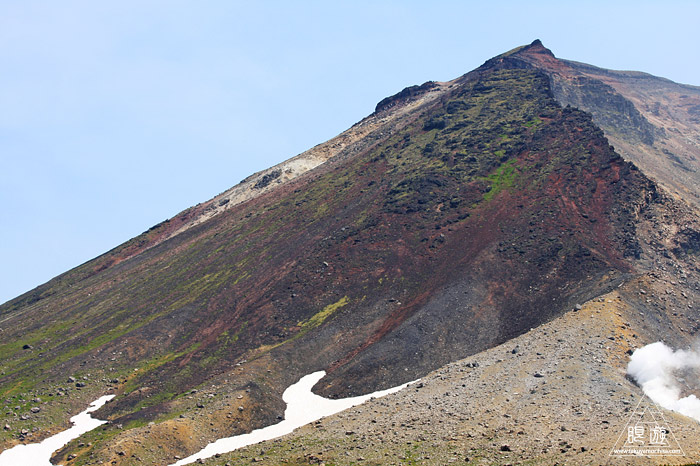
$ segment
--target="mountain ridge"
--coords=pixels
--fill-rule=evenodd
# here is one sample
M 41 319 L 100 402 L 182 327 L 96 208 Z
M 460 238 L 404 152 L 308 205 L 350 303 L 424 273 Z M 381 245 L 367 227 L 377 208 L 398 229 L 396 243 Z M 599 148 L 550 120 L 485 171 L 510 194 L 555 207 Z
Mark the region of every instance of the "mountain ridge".
M 663 208 L 674 203 L 634 164 L 619 157 L 596 122 L 596 112 L 621 120 L 635 104 L 596 82 L 583 95 L 562 79 L 575 72 L 537 41 L 486 61 L 481 67 L 452 81 L 411 87 L 379 102 L 374 113 L 339 136 L 281 164 L 254 175 L 211 200 L 190 209 L 101 256 L 0 307 L 8 343 L 1 345 L 0 394 L 29 409 L 29 394 L 53 397 L 45 412 L 29 420 L 46 436 L 64 408 L 74 409 L 90 395 L 107 389 L 119 395 L 97 413 L 113 422 L 101 433 L 91 433 L 92 448 L 80 452 L 77 464 L 87 464 L 96 457 L 129 465 L 113 447 L 134 433 L 154 429 L 170 433 L 168 453 L 188 454 L 212 437 L 241 433 L 270 423 L 283 412 L 281 390 L 307 372 L 329 369 L 316 392 L 333 397 L 358 394 L 412 380 L 445 364 L 507 342 L 631 280 L 653 267 L 658 254 L 695 257 L 697 224 L 684 219 L 685 228 L 663 219 L 670 237 L 653 239 L 645 223 L 662 217 Z M 592 115 L 557 101 L 568 92 L 592 104 Z M 89 379 L 80 390 L 58 390 L 67 374 Z M 619 105 L 603 107 L 588 95 L 614 95 Z M 218 387 L 210 404 L 194 394 L 210 385 Z M 618 137 L 629 146 L 638 136 L 634 118 L 631 129 Z M 198 435 L 191 440 L 167 429 L 177 424 Z M 5 432 L 2 445 L 31 438 Z M 235 416 L 230 399 L 235 396 L 241 408 Z M 209 416 L 201 416 L 199 405 L 211 405 Z M 62 459 L 76 449 L 77 441 L 60 454 Z
M 550 51 L 540 44 L 533 43 L 516 54 L 518 59 L 527 64 L 551 73 L 555 98 L 563 105 L 576 106 L 592 114 L 596 122 L 605 132 L 608 138 L 626 160 L 631 160 L 658 182 L 677 199 L 692 203 L 697 208 L 700 204 L 700 174 L 700 133 L 698 129 L 700 106 L 700 87 L 675 83 L 670 80 L 653 76 L 647 73 L 609 70 L 573 61 L 556 59 Z

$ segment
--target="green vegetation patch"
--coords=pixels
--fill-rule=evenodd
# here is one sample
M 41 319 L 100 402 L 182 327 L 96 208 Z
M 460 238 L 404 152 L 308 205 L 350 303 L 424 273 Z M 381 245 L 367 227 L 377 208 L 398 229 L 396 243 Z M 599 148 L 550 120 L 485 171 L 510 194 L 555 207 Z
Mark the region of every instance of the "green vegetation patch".
M 345 296 L 336 302 L 328 305 L 308 319 L 297 323 L 300 329 L 294 336 L 278 343 L 260 346 L 256 351 L 261 354 L 283 345 L 289 342 L 294 341 L 302 337 L 312 330 L 320 326 L 332 315 L 339 309 L 350 303 L 348 296 Z
M 300 333 L 305 333 L 313 329 L 318 327 L 329 317 L 339 309 L 348 304 L 349 300 L 347 296 L 345 296 L 338 301 L 332 304 L 330 304 L 307 320 L 298 324 L 302 329 Z
M 445 212 L 449 209 L 456 209 L 459 205 L 475 207 L 482 201 L 488 201 L 502 190 L 513 186 L 520 171 L 513 161 L 546 129 L 540 116 L 554 114 L 559 111 L 549 92 L 549 84 L 546 77 L 534 71 L 518 70 L 501 70 L 486 75 L 425 113 L 418 122 L 392 137 L 374 152 L 375 160 L 383 160 L 388 166 L 387 171 L 395 181 L 388 189 L 385 202 L 386 211 L 399 214 L 418 212 Z
M 499 167 L 490 175 L 485 179 L 490 183 L 491 189 L 483 195 L 484 200 L 489 201 L 500 192 L 505 189 L 511 188 L 514 184 L 518 174 L 518 170 L 515 165 L 516 159 L 512 159 Z

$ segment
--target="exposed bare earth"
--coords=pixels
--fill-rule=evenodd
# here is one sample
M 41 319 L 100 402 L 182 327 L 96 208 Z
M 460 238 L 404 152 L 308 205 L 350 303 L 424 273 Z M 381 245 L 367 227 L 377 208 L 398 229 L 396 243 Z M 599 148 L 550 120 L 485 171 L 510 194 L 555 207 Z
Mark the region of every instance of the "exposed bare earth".
M 636 164 L 649 176 L 658 182 L 677 199 L 682 199 L 700 207 L 700 87 L 676 83 L 666 79 L 639 72 L 609 70 L 573 61 L 556 59 L 550 51 L 537 42 L 522 49 L 515 57 L 520 60 L 551 73 L 555 97 L 564 105 L 569 104 L 591 113 L 595 121 L 605 132 L 607 137 L 620 155 Z
M 611 457 L 610 453 L 643 393 L 625 375 L 628 351 L 655 341 L 660 329 L 662 333 L 675 332 L 675 328 L 654 328 L 640 313 L 627 296 L 667 286 L 663 282 L 645 276 L 626 284 L 620 289 L 586 303 L 580 311 L 573 311 L 498 347 L 446 366 L 399 393 L 382 398 L 300 429 L 289 436 L 204 462 L 208 464 L 306 464 L 320 462 L 336 464 L 683 464 L 700 460 L 700 423 L 667 410 L 665 416 L 686 457 Z
M 640 225 L 640 237 L 644 239 L 642 261 L 654 271 L 634 276 L 616 289 L 506 343 L 436 370 L 405 390 L 300 428 L 288 436 L 205 461 L 211 465 L 240 464 L 404 464 L 442 465 L 447 464 L 685 464 L 700 461 L 700 424 L 694 419 L 663 409 L 665 419 L 686 456 L 618 457 L 609 455 L 644 393 L 625 373 L 631 351 L 661 339 L 677 349 L 691 346 L 700 327 L 700 270 L 694 256 L 682 253 L 674 239 L 678 223 L 692 226 L 693 216 L 683 205 L 674 208 L 656 207 Z M 686 389 L 697 394 L 700 386 L 689 381 Z
M 696 205 L 700 205 L 700 135 L 697 128 L 700 121 L 700 87 L 682 85 L 641 73 L 614 72 L 587 67 L 582 70 L 586 75 L 599 79 L 609 85 L 634 104 L 636 108 L 657 130 L 657 134 L 651 144 L 632 144 L 624 137 L 610 133 L 611 142 L 625 158 L 633 160 L 647 173 L 658 180 L 677 197 L 690 201 Z

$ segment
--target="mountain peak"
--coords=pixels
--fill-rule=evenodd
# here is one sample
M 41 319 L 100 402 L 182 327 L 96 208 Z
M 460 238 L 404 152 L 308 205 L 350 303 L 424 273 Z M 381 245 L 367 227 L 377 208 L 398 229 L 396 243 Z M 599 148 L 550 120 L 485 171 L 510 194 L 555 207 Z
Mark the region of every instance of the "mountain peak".
M 550 50 L 543 45 L 540 39 L 536 39 L 528 45 L 523 45 L 495 57 L 486 61 L 479 69 L 491 69 L 506 66 L 520 68 L 524 66 L 529 67 L 533 67 L 556 68 L 560 67 L 559 61 Z
M 523 55 L 540 54 L 555 58 L 554 54 L 547 48 L 543 44 L 540 39 L 535 39 L 532 43 L 517 50 L 514 55 Z
M 544 46 L 540 39 L 535 39 L 532 43 L 518 47 L 487 61 L 484 65 L 488 68 L 494 66 L 503 66 L 504 63 L 516 63 L 521 63 L 518 67 L 522 66 L 522 62 L 532 66 L 550 69 L 557 69 L 562 66 L 560 62 L 550 50 Z

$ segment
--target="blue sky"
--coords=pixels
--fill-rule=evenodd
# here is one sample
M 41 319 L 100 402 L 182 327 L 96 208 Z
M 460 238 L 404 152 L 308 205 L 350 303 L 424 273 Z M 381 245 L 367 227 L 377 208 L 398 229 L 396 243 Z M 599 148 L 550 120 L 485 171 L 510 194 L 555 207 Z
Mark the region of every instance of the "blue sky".
M 449 80 L 467 72 L 493 56 L 538 38 L 558 56 L 608 68 L 644 71 L 684 83 L 700 85 L 699 33 L 700 2 L 583 2 L 357 1 L 337 2 L 122 0 L 118 2 L 5 0 L 0 3 L 0 219 L 0 304 L 110 249 L 188 207 L 211 198 L 247 176 L 327 140 L 373 111 L 376 102 L 406 86 L 432 80 Z

